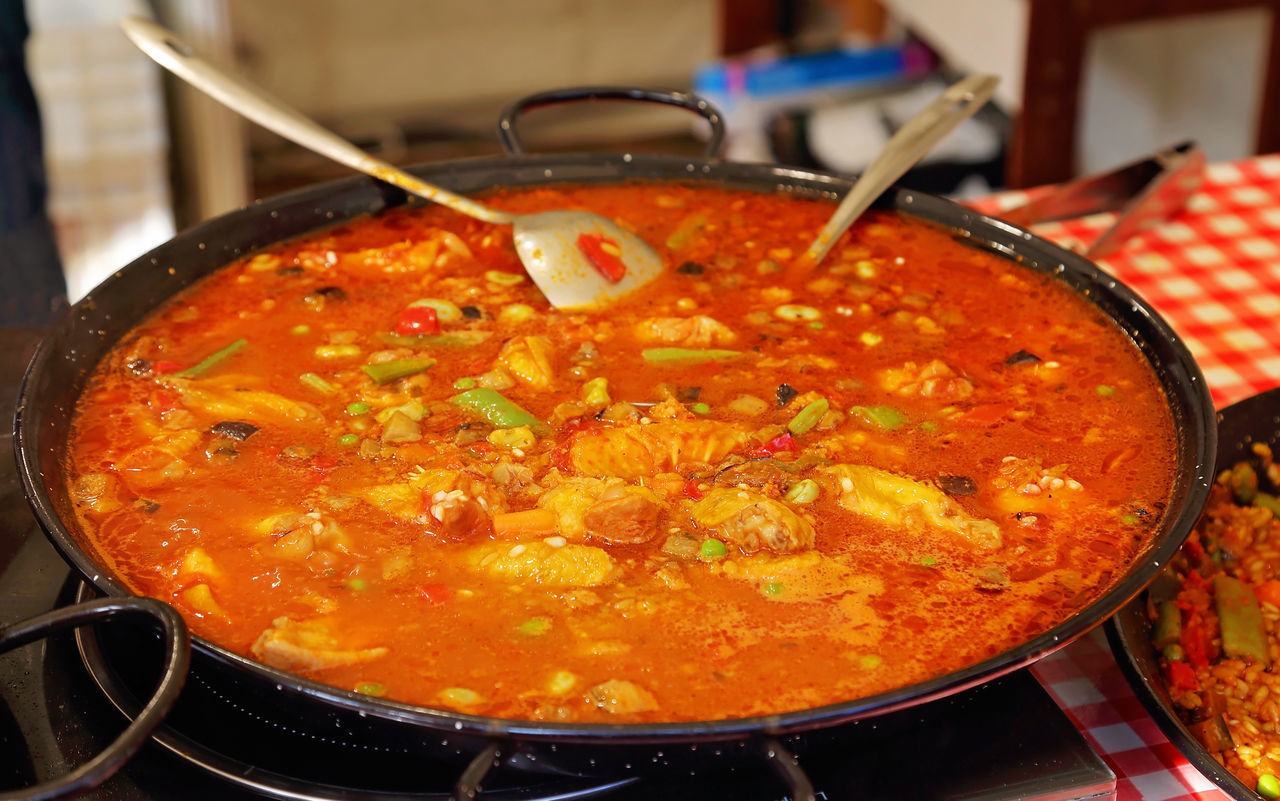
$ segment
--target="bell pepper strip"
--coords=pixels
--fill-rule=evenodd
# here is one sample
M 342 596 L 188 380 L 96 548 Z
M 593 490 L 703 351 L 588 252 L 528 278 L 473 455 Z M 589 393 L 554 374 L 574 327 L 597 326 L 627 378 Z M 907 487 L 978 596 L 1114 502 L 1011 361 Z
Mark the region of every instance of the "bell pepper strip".
M 323 394 L 330 395 L 337 393 L 337 388 L 322 377 L 315 373 L 308 372 L 300 375 L 299 379 L 301 383 Z
M 598 233 L 582 233 L 578 236 L 576 244 L 597 271 L 607 280 L 613 283 L 620 282 L 626 273 L 626 267 L 621 258 L 621 250 L 616 242 Z
M 785 433 L 768 441 L 762 445 L 750 450 L 747 455 L 752 458 L 760 458 L 772 456 L 782 452 L 792 452 L 800 450 L 798 444 L 791 433 Z
M 830 403 L 825 399 L 821 398 L 806 405 L 788 422 L 786 428 L 792 434 L 798 436 L 806 433 L 812 429 L 830 409 Z
M 653 365 L 660 366 L 664 365 L 683 366 L 733 360 L 743 355 L 741 351 L 721 349 L 694 349 L 674 347 L 646 348 L 640 352 L 645 361 Z
M 1237 658 L 1269 666 L 1270 657 L 1264 620 L 1256 596 L 1248 584 L 1228 575 L 1217 575 L 1212 580 L 1215 602 L 1215 607 L 1219 620 L 1222 648 L 1227 657 Z
M 242 349 L 247 345 L 247 340 L 242 338 L 236 340 L 206 357 L 196 364 L 175 373 L 177 377 L 191 378 L 200 376 Z
M 442 330 L 436 309 L 428 306 L 410 306 L 401 312 L 393 328 L 394 332 L 399 335 L 408 336 L 422 334 L 435 334 Z
M 1184 623 L 1180 642 L 1187 657 L 1187 661 L 1195 668 L 1207 667 L 1210 661 L 1209 654 L 1209 642 L 1203 622 L 1198 613 L 1193 613 Z
M 408 347 L 415 348 L 439 346 L 469 346 L 478 344 L 492 337 L 492 331 L 472 330 L 459 330 L 446 333 L 428 334 L 405 334 L 382 332 L 377 335 L 379 340 L 385 344 L 397 347 Z
M 361 369 L 378 384 L 383 384 L 422 372 L 430 368 L 436 364 L 436 359 L 415 357 L 372 364 L 363 365 Z
M 465 391 L 449 399 L 453 405 L 476 414 L 494 426 L 500 428 L 511 428 L 521 426 L 528 426 L 536 432 L 545 432 L 548 428 L 543 422 L 494 389 L 481 387 Z
M 1168 682 L 1172 688 L 1193 691 L 1199 689 L 1199 682 L 1194 669 L 1185 662 L 1168 662 L 1164 665 Z

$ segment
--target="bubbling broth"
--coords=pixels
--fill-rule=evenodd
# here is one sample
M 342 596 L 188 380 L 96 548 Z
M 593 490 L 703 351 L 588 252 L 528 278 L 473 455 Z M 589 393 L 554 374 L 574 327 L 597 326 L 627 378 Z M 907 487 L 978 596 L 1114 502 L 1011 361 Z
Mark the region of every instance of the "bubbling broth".
M 1176 435 L 1165 395 L 1136 346 L 1099 311 L 1060 282 L 954 240 L 948 232 L 886 212 L 864 218 L 816 270 L 795 263 L 832 208 L 815 200 L 687 185 L 644 183 L 502 191 L 489 199 L 513 211 L 581 207 L 611 216 L 659 248 L 669 268 L 660 280 L 598 313 L 552 310 L 521 270 L 508 231 L 432 206 L 394 210 L 276 246 L 234 262 L 173 299 L 125 336 L 97 368 L 78 404 L 67 460 L 78 522 L 91 546 L 130 590 L 175 604 L 200 636 L 264 663 L 347 690 L 480 715 L 544 721 L 639 722 L 722 719 L 789 711 L 865 697 L 958 670 L 1028 641 L 1102 595 L 1152 540 L 1170 499 Z

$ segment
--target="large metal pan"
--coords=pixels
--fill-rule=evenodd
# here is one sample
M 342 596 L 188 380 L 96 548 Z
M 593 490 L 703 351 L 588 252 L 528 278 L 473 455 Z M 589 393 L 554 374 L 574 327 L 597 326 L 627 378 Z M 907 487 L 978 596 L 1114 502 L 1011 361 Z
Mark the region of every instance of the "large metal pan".
M 867 718 L 951 694 L 1032 663 L 1100 623 L 1141 590 L 1186 537 L 1207 497 L 1216 440 L 1212 405 L 1200 371 L 1178 336 L 1138 295 L 1088 261 L 1020 229 L 935 196 L 899 189 L 886 192 L 877 205 L 950 229 L 962 240 L 1047 274 L 1073 288 L 1132 337 L 1159 378 L 1177 426 L 1177 463 L 1169 511 L 1157 538 L 1106 594 L 1047 632 L 974 666 L 867 698 L 767 717 L 694 723 L 627 725 L 551 724 L 471 716 L 376 699 L 311 682 L 265 666 L 197 638 L 192 675 L 211 675 L 259 703 L 285 710 L 291 721 L 313 720 L 322 729 L 358 739 L 392 741 L 438 755 L 489 760 L 498 742 L 505 758 L 583 774 L 622 773 L 666 767 L 703 769 L 766 744 L 765 752 L 777 753 L 778 738 Z M 67 441 L 72 410 L 92 368 L 130 327 L 178 292 L 237 257 L 284 240 L 408 202 L 403 192 L 363 176 L 310 187 L 261 202 L 188 230 L 121 269 L 79 302 L 44 341 L 26 375 L 17 404 L 15 443 L 23 486 L 44 529 L 69 563 L 95 587 L 110 596 L 127 593 L 77 531 L 60 462 Z M 532 186 L 551 182 L 596 183 L 653 178 L 838 200 L 852 185 L 845 177 L 776 166 L 645 155 L 572 154 L 498 157 L 433 164 L 412 172 L 464 195 L 500 186 Z

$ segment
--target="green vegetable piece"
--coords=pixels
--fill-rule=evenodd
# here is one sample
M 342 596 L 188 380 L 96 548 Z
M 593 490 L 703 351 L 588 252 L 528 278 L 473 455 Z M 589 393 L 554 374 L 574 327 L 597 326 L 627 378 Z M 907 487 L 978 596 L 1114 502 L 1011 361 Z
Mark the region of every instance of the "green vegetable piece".
M 937 432 L 940 427 L 938 423 L 934 421 L 925 421 L 920 424 L 919 429 L 926 434 L 932 434 Z
M 874 406 L 855 406 L 850 409 L 850 414 L 860 419 L 864 422 L 886 430 L 892 430 L 901 427 L 907 420 L 905 414 L 893 407 L 885 405 L 876 405 Z M 927 429 L 930 433 L 936 430 L 936 423 Z M 922 429 L 926 429 L 926 424 L 922 424 Z
M 742 356 L 742 352 L 734 350 L 718 349 L 693 349 L 673 347 L 645 348 L 641 354 L 645 361 L 655 365 L 663 365 L 684 366 L 732 360 Z
M 1115 396 L 1116 392 L 1115 388 L 1109 385 L 1099 385 L 1094 389 L 1099 396 L 1107 398 L 1111 398 Z
M 371 411 L 370 405 L 364 402 L 352 402 L 347 407 L 347 412 L 353 416 L 357 416 L 367 414 Z
M 333 394 L 337 392 L 337 388 L 329 382 L 317 374 L 309 372 L 299 376 L 300 381 L 304 384 L 324 394 Z
M 1174 601 L 1161 601 L 1157 606 L 1157 616 L 1152 637 L 1152 642 L 1156 648 L 1162 649 L 1171 644 L 1179 642 L 1182 634 L 1182 622 L 1181 611 Z
M 520 633 L 527 636 L 540 636 L 546 634 L 551 628 L 551 622 L 544 618 L 532 618 L 521 623 L 518 628 Z
M 496 427 L 503 428 L 511 428 L 528 425 L 534 431 L 546 431 L 546 426 L 537 418 L 493 389 L 481 387 L 464 391 L 450 399 L 451 403 L 458 407 L 475 413 Z
M 1267 799 L 1273 800 L 1280 798 L 1280 778 L 1272 774 L 1260 774 L 1256 787 L 1257 793 Z
M 705 216 L 701 214 L 691 214 L 680 221 L 675 229 L 668 237 L 665 243 L 667 248 L 671 250 L 680 250 L 691 244 L 694 238 L 707 224 Z
M 1212 585 L 1215 598 L 1215 607 L 1219 620 L 1223 652 L 1228 656 L 1266 665 L 1270 662 L 1268 645 L 1264 622 L 1257 598 L 1249 585 L 1235 578 L 1222 574 L 1213 577 Z
M 459 390 L 465 390 L 474 388 L 476 385 L 476 379 L 469 377 L 463 377 L 455 380 L 453 387 Z
M 1253 467 L 1247 462 L 1239 462 L 1232 467 L 1227 476 L 1227 485 L 1231 490 L 1237 502 L 1244 505 L 1251 504 L 1258 491 L 1258 477 Z
M 690 410 L 695 414 L 703 416 L 709 415 L 711 412 L 711 407 L 706 402 L 698 402 L 690 405 Z
M 339 445 L 345 447 L 350 447 L 355 445 L 360 440 L 358 435 L 349 433 L 343 435 L 338 438 Z
M 792 485 L 785 494 L 784 499 L 792 503 L 801 504 L 811 503 L 817 499 L 820 493 L 820 488 L 816 481 L 807 478 L 799 481 Z
M 369 585 L 366 580 L 358 577 L 353 577 L 347 583 L 348 590 L 349 589 L 356 592 L 362 592 L 368 589 Z
M 718 559 L 727 555 L 728 551 L 724 543 L 717 539 L 710 538 L 703 541 L 699 551 L 700 555 L 703 559 Z
M 921 561 L 921 565 L 925 567 L 933 567 L 938 565 L 939 561 L 937 557 L 931 556 L 925 556 Z
M 785 587 L 781 582 L 774 581 L 764 585 L 763 590 L 764 594 L 770 596 L 775 596 L 779 595 L 784 591 Z
M 789 421 L 786 427 L 793 435 L 801 435 L 811 430 L 829 410 L 830 404 L 826 399 L 821 398 L 806 405 Z
M 309 325 L 302 324 L 294 326 L 290 329 L 290 333 L 296 336 L 301 336 L 310 333 L 311 329 Z
M 365 695 L 376 696 L 381 696 L 386 693 L 386 689 L 384 685 L 378 682 L 368 681 L 357 684 L 355 688 L 355 692 Z
M 1162 656 L 1167 660 L 1171 662 L 1177 662 L 1184 661 L 1186 657 L 1185 651 L 1180 644 L 1175 642 L 1164 647 L 1161 651 Z
M 383 384 L 425 371 L 436 364 L 436 360 L 432 358 L 413 357 L 374 364 L 363 365 L 361 369 L 378 384 Z
M 1262 507 L 1271 511 L 1274 516 L 1280 517 L 1280 500 L 1270 494 L 1262 492 L 1258 492 L 1255 496 L 1252 502 L 1254 506 Z
M 247 345 L 247 339 L 241 338 L 220 349 L 194 365 L 174 374 L 181 377 L 198 377 L 242 349 Z

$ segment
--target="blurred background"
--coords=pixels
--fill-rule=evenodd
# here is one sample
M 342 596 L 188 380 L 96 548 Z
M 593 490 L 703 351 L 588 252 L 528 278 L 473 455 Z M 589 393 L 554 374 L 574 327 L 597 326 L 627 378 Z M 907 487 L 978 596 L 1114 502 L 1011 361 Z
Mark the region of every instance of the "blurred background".
M 1280 0 L 479 0 L 25 0 L 31 30 L 26 59 L 43 118 L 51 213 L 72 303 L 117 268 L 184 228 L 265 196 L 348 173 L 174 83 L 126 40 L 117 23 L 127 13 L 149 14 L 180 33 L 207 58 L 222 63 L 386 160 L 402 165 L 500 153 L 494 125 L 500 110 L 522 95 L 564 86 L 614 84 L 696 91 L 721 107 L 729 125 L 725 157 L 858 173 L 900 124 L 958 76 L 986 71 L 1003 77 L 995 102 L 945 140 L 903 183 L 959 198 L 1048 183 L 1119 164 L 1185 139 L 1196 139 L 1213 162 L 1280 150 L 1280 58 L 1274 53 Z M 698 154 L 702 145 L 690 116 L 677 110 L 603 103 L 541 110 L 524 117 L 519 130 L 531 150 L 619 150 Z

